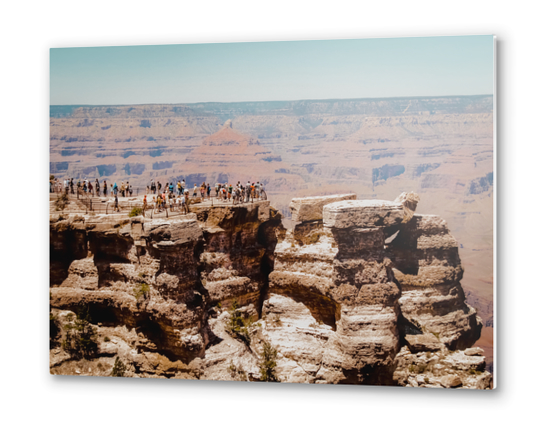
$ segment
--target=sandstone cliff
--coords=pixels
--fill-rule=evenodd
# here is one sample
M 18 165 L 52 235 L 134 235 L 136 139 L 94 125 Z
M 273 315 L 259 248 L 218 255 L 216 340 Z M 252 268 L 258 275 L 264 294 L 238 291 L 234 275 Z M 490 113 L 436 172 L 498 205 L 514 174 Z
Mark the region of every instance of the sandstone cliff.
M 492 381 L 480 349 L 471 347 L 480 336 L 481 324 L 474 310 L 466 304 L 460 281 L 463 273 L 456 243 L 442 218 L 415 214 L 417 195 L 402 195 L 394 201 L 357 200 L 354 194 L 292 199 L 291 207 L 296 226 L 287 232 L 281 224 L 281 215 L 265 201 L 235 206 L 197 206 L 190 215 L 170 219 L 124 218 L 116 216 L 51 215 L 50 224 L 51 260 L 51 373 L 58 374 L 109 375 L 119 359 L 125 366 L 124 376 L 346 384 L 369 384 L 438 387 L 490 388 Z M 65 343 L 71 330 L 81 323 L 79 310 L 86 310 L 96 345 L 92 354 L 78 354 Z

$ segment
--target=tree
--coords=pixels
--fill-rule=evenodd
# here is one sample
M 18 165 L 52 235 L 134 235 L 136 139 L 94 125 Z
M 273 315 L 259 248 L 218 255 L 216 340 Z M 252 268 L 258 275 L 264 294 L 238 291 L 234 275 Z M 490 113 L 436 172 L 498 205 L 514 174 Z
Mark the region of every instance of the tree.
M 126 365 L 120 360 L 118 356 L 117 355 L 111 374 L 111 376 L 116 377 L 124 377 L 126 369 Z
M 260 363 L 260 380 L 268 382 L 278 382 L 280 381 L 276 375 L 275 370 L 276 366 L 277 350 L 272 347 L 268 342 L 264 342 L 263 347 L 262 359 Z
M 73 323 L 69 323 L 65 325 L 66 335 L 62 345 L 63 349 L 70 353 L 73 356 L 77 358 L 88 358 L 94 356 L 97 350 L 96 335 L 94 328 L 90 325 L 90 316 L 88 308 L 82 308 L 78 313 Z

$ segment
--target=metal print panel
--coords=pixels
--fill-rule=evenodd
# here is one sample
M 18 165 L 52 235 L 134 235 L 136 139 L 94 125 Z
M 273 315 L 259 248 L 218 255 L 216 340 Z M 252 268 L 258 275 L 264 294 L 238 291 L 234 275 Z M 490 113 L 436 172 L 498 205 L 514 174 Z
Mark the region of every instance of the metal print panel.
M 494 73 L 494 41 L 492 36 L 442 37 L 51 49 L 50 58 L 50 373 L 60 375 L 130 377 L 485 389 L 493 389 Z

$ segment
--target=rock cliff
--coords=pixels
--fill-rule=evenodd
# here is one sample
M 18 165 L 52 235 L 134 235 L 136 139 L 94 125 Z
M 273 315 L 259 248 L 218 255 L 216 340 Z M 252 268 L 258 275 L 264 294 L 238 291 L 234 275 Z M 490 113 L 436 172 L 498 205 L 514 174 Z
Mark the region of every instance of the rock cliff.
M 491 389 L 492 381 L 480 349 L 471 347 L 480 336 L 481 323 L 474 309 L 467 305 L 460 281 L 463 273 L 456 243 L 443 220 L 435 216 L 415 214 L 418 195 L 404 193 L 394 201 L 357 200 L 354 194 L 293 199 L 290 207 L 296 225 L 286 232 L 280 214 L 266 200 L 251 204 L 209 206 L 199 205 L 187 216 L 166 219 L 130 218 L 107 215 L 50 215 L 51 374 L 109 375 L 118 360 L 125 366 L 120 375 L 139 377 L 180 378 L 346 384 L 364 384 Z M 86 327 L 95 350 L 73 349 L 74 336 L 81 344 L 86 340 L 75 330 Z

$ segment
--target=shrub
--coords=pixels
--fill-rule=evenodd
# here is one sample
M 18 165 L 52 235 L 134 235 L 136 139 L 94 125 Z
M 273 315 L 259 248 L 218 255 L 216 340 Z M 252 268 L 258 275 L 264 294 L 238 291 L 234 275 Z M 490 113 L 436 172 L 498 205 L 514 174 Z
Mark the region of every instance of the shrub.
M 238 338 L 246 344 L 250 344 L 250 335 L 247 328 L 250 324 L 250 320 L 245 320 L 242 315 L 237 300 L 234 301 L 230 310 L 230 317 L 227 323 L 226 330 L 234 337 Z
M 104 342 L 109 342 L 111 339 L 107 336 L 104 337 Z
M 280 316 L 275 314 L 272 321 L 275 326 L 282 326 L 282 322 Z
M 126 365 L 120 360 L 118 356 L 117 356 L 112 370 L 110 375 L 113 377 L 123 377 L 125 374 L 126 369 Z
M 242 381 L 247 380 L 247 376 L 245 371 L 242 366 L 238 366 L 238 367 L 231 362 L 228 368 L 228 369 L 232 378 L 233 379 Z
M 129 214 L 129 217 L 134 217 L 140 215 L 142 215 L 143 211 L 144 210 L 140 207 L 134 206 L 131 210 Z
M 66 332 L 65 338 L 62 343 L 62 348 L 68 352 L 73 356 L 77 358 L 88 358 L 94 356 L 97 350 L 96 335 L 95 331 L 90 323 L 90 317 L 88 309 L 81 309 L 77 315 L 73 323 L 66 324 L 64 328 Z
M 68 197 L 66 193 L 62 193 L 55 201 L 55 210 L 58 211 L 63 211 L 69 202 L 69 201 Z
M 149 293 L 150 293 L 150 288 L 148 284 L 146 283 L 139 283 L 134 290 L 134 295 L 137 301 L 139 301 L 142 296 L 145 300 L 147 298 Z
M 263 348 L 262 359 L 260 363 L 260 380 L 268 382 L 280 382 L 275 373 L 277 353 L 277 350 L 272 347 L 268 342 L 264 342 Z
M 420 374 L 423 373 L 427 370 L 427 364 L 421 364 L 419 365 L 418 366 L 417 372 Z

